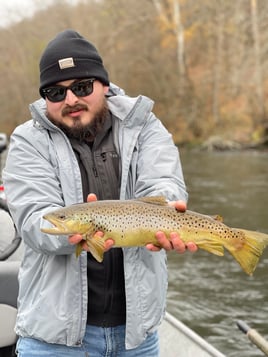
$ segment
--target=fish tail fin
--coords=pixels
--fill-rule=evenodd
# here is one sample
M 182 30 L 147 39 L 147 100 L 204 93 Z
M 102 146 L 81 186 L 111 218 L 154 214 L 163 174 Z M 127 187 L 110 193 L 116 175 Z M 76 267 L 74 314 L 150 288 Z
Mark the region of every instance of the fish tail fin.
M 238 232 L 243 232 L 245 237 L 245 242 L 240 249 L 234 249 L 229 251 L 238 262 L 242 268 L 247 274 L 252 275 L 255 269 L 264 250 L 268 244 L 268 235 L 260 232 L 252 231 L 241 229 L 232 229 Z

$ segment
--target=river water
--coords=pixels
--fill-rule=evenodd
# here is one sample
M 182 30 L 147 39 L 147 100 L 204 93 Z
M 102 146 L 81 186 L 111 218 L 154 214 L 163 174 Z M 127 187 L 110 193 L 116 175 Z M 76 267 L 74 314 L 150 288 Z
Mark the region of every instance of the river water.
M 172 253 L 168 255 L 169 273 L 168 310 L 218 349 L 228 357 L 252 357 L 264 355 L 237 327 L 236 320 L 243 320 L 268 339 L 268 247 L 262 256 L 253 276 L 247 276 L 227 250 L 224 257 L 218 257 L 202 250 L 193 254 L 189 253 L 179 255 Z M 213 215 L 217 214 L 221 215 L 228 226 L 253 230 L 258 230 L 268 234 L 268 152 L 245 151 L 241 152 L 205 152 L 181 151 L 181 157 L 184 170 L 184 174 L 189 194 L 188 208 L 203 213 Z

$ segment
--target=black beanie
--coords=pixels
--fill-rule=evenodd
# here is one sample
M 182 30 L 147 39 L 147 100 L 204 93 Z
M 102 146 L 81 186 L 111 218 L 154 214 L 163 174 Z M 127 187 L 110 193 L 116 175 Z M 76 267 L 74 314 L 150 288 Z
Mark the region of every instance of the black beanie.
M 71 79 L 88 78 L 95 78 L 99 80 L 105 85 L 109 85 L 109 81 L 108 74 L 103 65 L 103 61 L 95 47 L 78 33 L 73 30 L 69 29 L 58 34 L 53 40 L 49 42 L 41 57 L 39 66 L 40 68 L 40 93 L 42 96 L 41 89 L 58 82 Z

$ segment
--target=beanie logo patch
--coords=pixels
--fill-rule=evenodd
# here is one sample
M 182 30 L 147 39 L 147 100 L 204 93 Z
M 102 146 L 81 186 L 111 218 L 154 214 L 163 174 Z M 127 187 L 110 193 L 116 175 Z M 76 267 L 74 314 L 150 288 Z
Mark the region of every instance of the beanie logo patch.
M 74 61 L 72 57 L 68 57 L 70 58 L 66 58 L 58 60 L 58 63 L 61 70 L 68 68 L 75 67 Z

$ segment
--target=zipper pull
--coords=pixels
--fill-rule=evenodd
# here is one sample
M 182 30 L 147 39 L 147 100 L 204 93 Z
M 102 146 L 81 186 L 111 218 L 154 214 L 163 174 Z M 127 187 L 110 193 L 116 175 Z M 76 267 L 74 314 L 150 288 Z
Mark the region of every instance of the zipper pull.
M 93 171 L 93 173 L 95 177 L 98 177 L 98 173 L 96 168 L 94 165 L 92 169 Z
M 107 158 L 106 155 L 105 151 L 104 153 L 101 153 L 101 155 L 103 162 L 105 162 Z

